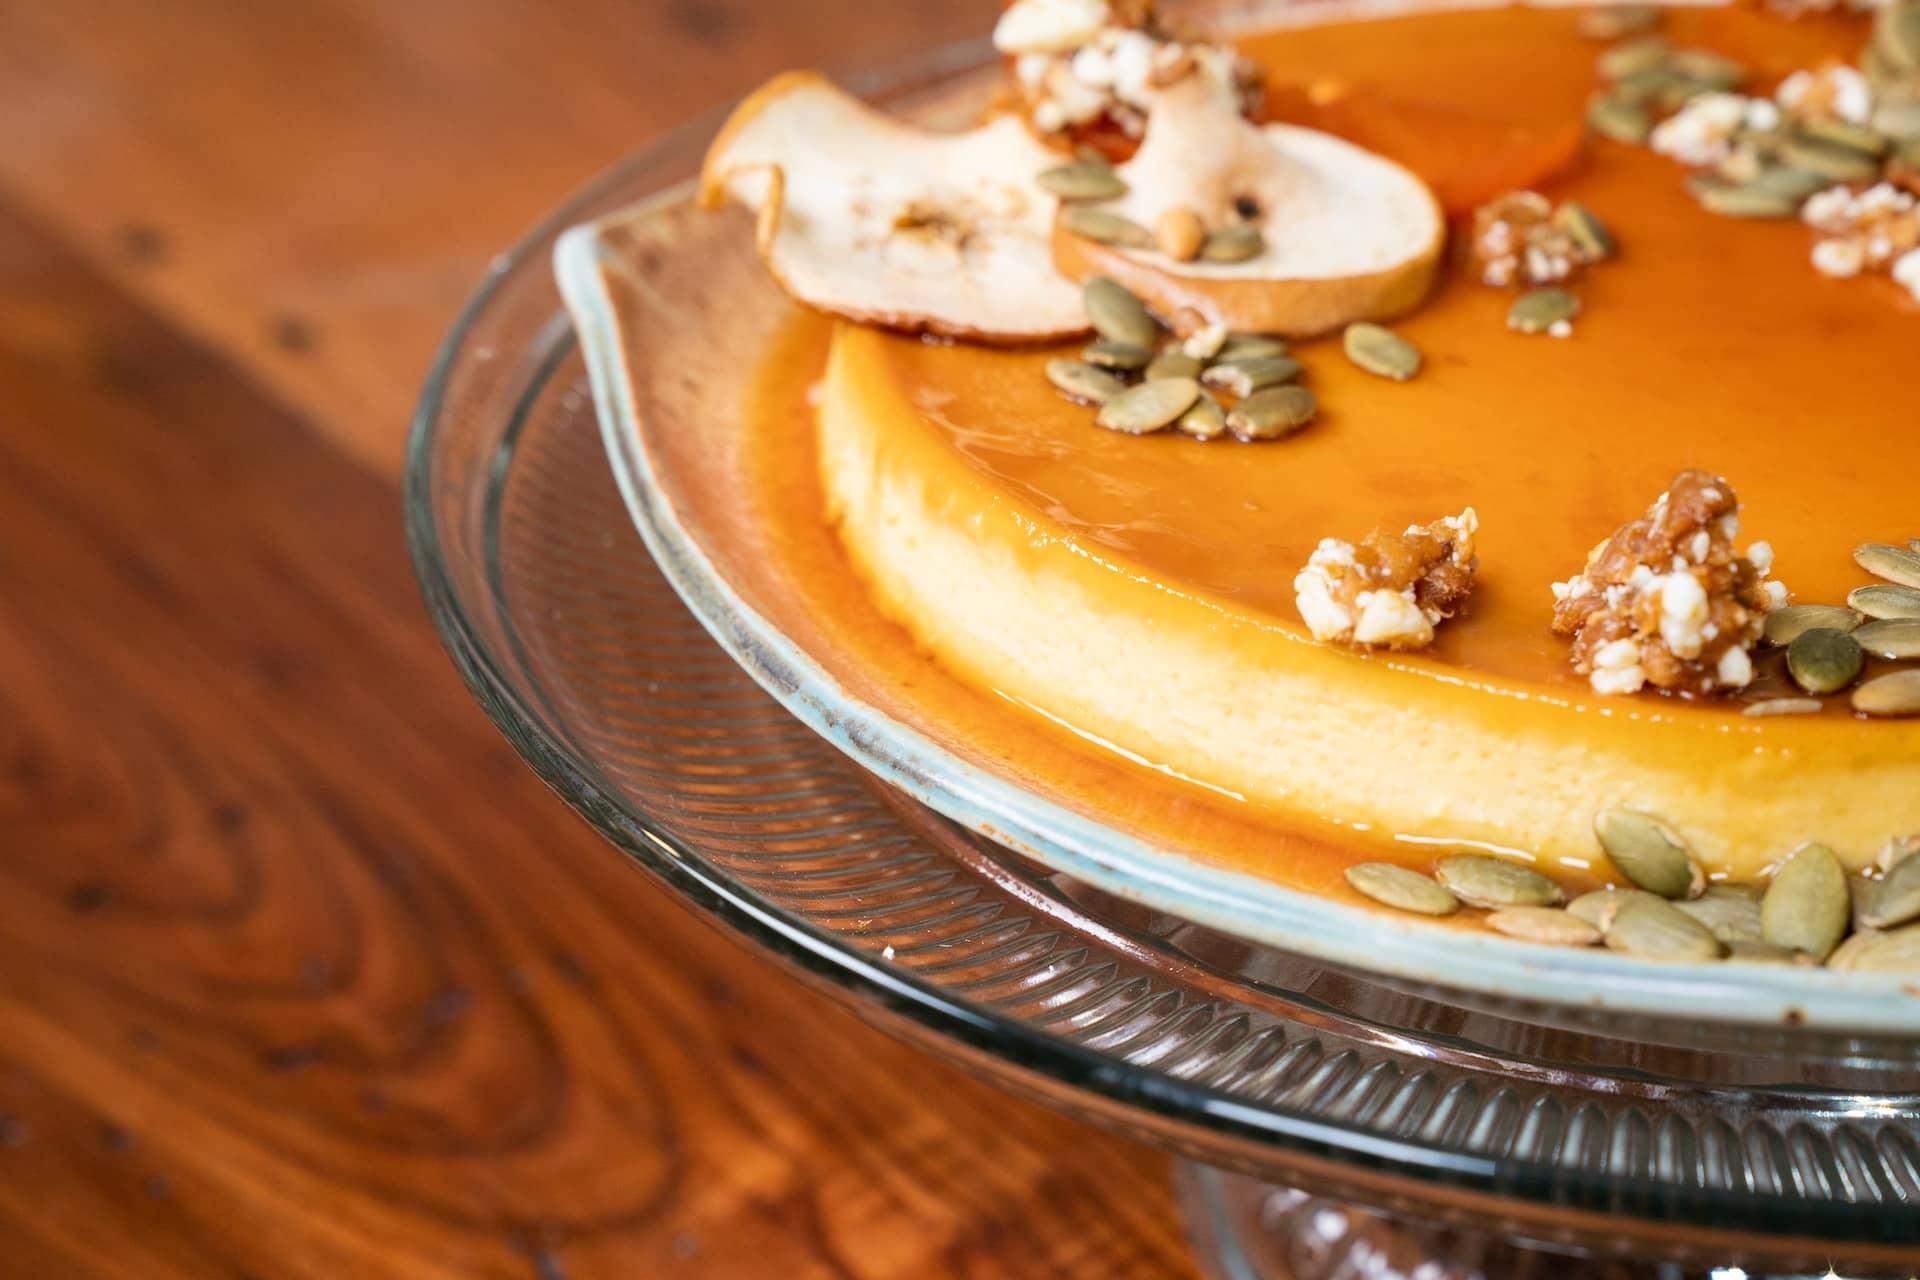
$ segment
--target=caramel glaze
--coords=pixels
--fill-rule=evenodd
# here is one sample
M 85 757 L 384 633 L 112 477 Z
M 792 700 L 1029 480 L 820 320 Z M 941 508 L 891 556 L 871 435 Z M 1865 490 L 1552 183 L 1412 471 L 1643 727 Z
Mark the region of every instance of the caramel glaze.
M 1764 537 L 1777 549 L 1777 574 L 1802 601 L 1837 601 L 1866 580 L 1848 554 L 1862 540 L 1901 541 L 1920 532 L 1920 441 L 1911 362 L 1920 354 L 1920 309 L 1888 280 L 1827 281 L 1808 265 L 1809 232 L 1796 222 L 1737 222 L 1702 212 L 1683 188 L 1683 168 L 1647 150 L 1598 141 L 1573 154 L 1553 140 L 1576 126 L 1594 82 L 1595 44 L 1576 35 L 1572 12 L 1505 8 L 1380 19 L 1259 35 L 1245 46 L 1271 73 L 1277 115 L 1342 133 L 1422 171 L 1457 208 L 1520 180 L 1588 204 L 1614 229 L 1623 253 L 1573 283 L 1586 308 L 1570 341 L 1509 334 L 1502 319 L 1513 293 L 1478 285 L 1458 263 L 1427 306 L 1397 326 L 1426 352 L 1427 370 L 1405 386 L 1374 379 L 1347 364 L 1334 341 L 1299 346 L 1324 412 L 1315 428 L 1284 444 L 1254 445 L 1107 434 L 1050 390 L 1040 370 L 1052 351 L 1006 352 L 897 339 L 888 346 L 900 380 L 964 458 L 1079 534 L 1167 577 L 1297 624 L 1290 579 L 1320 537 L 1422 521 L 1472 505 L 1481 513 L 1481 588 L 1429 653 L 1399 660 L 1584 696 L 1561 642 L 1549 633 L 1549 583 L 1578 571 L 1591 545 L 1647 504 L 1682 467 L 1703 466 L 1728 476 L 1746 503 L 1742 542 Z M 763 373 L 758 504 L 848 642 L 951 707 L 953 721 L 1024 735 L 1020 749 L 1090 803 L 1110 809 L 1126 775 L 1023 717 L 988 716 L 948 678 L 934 674 L 868 606 L 821 521 L 805 391 L 822 366 L 829 322 L 798 314 Z M 1308 888 L 1328 889 L 1353 853 L 1312 837 L 1286 836 L 1181 784 L 1142 790 L 1122 806 L 1160 832 L 1172 811 L 1195 848 L 1250 850 L 1231 859 Z M 1755 69 L 1761 90 L 1796 68 L 1854 55 L 1866 29 L 1858 19 L 1783 20 L 1745 7 L 1673 11 L 1668 36 L 1733 55 Z M 1737 701 L 1671 706 L 1675 714 L 1738 717 Z

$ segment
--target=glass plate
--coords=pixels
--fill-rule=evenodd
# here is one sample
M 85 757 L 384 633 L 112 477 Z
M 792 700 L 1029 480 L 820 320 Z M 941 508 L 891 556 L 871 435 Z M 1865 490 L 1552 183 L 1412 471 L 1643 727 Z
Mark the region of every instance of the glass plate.
M 1920 1122 L 1914 1096 L 1920 1045 L 1907 1036 L 1720 1022 L 1692 1005 L 1667 1018 L 1456 993 L 1414 980 L 1383 978 L 1262 945 L 1120 896 L 981 839 L 872 777 L 761 691 L 687 613 L 636 532 L 603 450 L 583 362 L 547 266 L 562 228 L 636 205 L 677 201 L 717 120 L 682 129 L 601 179 L 500 260 L 444 346 L 417 416 L 406 478 L 410 542 L 428 606 L 462 675 L 509 740 L 568 802 L 638 864 L 716 919 L 895 1032 L 1049 1104 L 1215 1164 L 1423 1218 L 1621 1255 L 1798 1268 L 1896 1269 L 1920 1254 Z M 891 101 L 944 91 L 979 49 L 923 60 L 886 90 Z

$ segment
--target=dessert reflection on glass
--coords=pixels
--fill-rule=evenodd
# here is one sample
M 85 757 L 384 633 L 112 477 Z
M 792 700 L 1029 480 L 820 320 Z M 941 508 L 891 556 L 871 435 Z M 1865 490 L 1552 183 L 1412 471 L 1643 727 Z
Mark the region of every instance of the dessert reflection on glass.
M 833 321 L 821 364 L 769 375 L 808 389 L 823 510 L 871 601 L 945 672 L 1020 707 L 1034 734 L 1072 733 L 1255 813 L 1335 831 L 1349 856 L 1329 892 L 1555 945 L 1600 945 L 1648 957 L 1920 970 L 1920 564 L 1920 0 L 1884 5 L 1562 9 L 1299 4 L 1266 31 L 1185 32 L 1127 0 L 1017 0 L 994 31 L 1005 79 L 992 111 L 967 131 L 939 133 L 882 115 L 808 72 L 778 77 L 742 104 L 708 153 L 704 196 L 754 212 L 756 248 L 785 291 Z

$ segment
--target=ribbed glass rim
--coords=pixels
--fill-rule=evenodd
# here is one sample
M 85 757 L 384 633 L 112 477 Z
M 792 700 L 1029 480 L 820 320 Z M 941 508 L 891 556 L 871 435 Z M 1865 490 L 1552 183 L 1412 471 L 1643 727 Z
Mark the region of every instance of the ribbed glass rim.
M 870 1005 L 940 1039 L 988 1055 L 1013 1076 L 1027 1074 L 1200 1129 L 1377 1174 L 1440 1184 L 1461 1192 L 1783 1240 L 1837 1238 L 1862 1244 L 1920 1245 L 1920 1215 L 1891 1214 L 1881 1205 L 1683 1188 L 1481 1155 L 1426 1141 L 1400 1139 L 1296 1109 L 1255 1106 L 1233 1096 L 1075 1044 L 951 995 L 922 978 L 885 965 L 763 900 L 620 798 L 599 772 L 553 733 L 502 672 L 448 570 L 432 503 L 433 466 L 445 397 L 476 325 L 515 273 L 532 262 L 543 268 L 555 240 L 609 194 L 668 156 L 710 138 L 731 107 L 722 105 L 672 129 L 593 178 L 493 261 L 483 283 L 461 309 L 436 355 L 411 421 L 401 484 L 409 551 L 425 605 L 459 674 L 495 726 L 542 780 L 611 844 L 734 934 L 855 1005 Z M 986 42 L 969 40 L 842 78 L 868 94 L 903 93 L 979 66 L 993 56 Z M 494 461 L 496 474 L 511 466 L 510 446 Z M 497 504 L 490 504 L 486 524 L 495 523 Z

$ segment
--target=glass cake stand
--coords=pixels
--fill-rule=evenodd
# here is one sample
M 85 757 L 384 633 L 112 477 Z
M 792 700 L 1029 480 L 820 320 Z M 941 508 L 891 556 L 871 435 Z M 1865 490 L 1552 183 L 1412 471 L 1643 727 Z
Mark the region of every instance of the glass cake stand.
M 608 467 L 578 351 L 548 264 L 562 229 L 665 192 L 693 175 L 717 117 L 687 126 L 609 172 L 498 261 L 445 344 L 415 420 L 406 480 L 410 543 L 427 604 L 463 677 L 504 734 L 550 785 L 623 854 L 725 927 L 884 1028 L 1029 1097 L 1176 1153 L 1179 1194 L 1202 1269 L 1219 1278 L 1513 1280 L 1522 1277 L 1912 1277 L 1920 1259 L 1920 1040 L 1718 1022 L 1682 1008 L 1660 1018 L 1506 1001 L 1326 966 L 1111 897 L 974 836 L 881 784 L 786 713 L 716 646 L 668 587 L 634 530 Z M 967 47 L 858 86 L 871 96 L 915 93 L 980 62 L 983 50 Z

